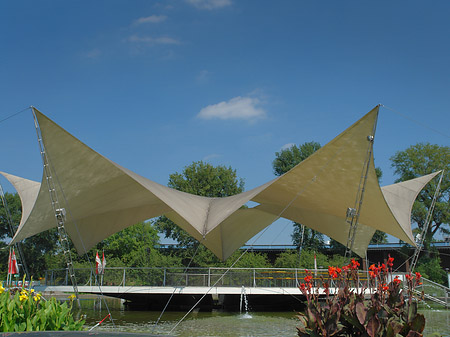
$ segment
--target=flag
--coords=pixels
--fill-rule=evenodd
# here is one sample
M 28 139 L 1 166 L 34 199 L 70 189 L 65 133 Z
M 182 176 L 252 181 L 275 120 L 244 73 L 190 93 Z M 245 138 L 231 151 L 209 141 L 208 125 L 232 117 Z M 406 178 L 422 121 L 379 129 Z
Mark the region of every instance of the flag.
M 19 273 L 18 266 L 15 253 L 14 248 L 12 248 L 12 254 L 11 251 L 11 247 L 10 250 L 8 265 L 8 274 L 17 274 Z
M 102 274 L 104 274 L 106 265 L 106 261 L 104 253 L 104 252 L 103 250 L 102 263 Z
M 98 254 L 98 251 L 97 251 L 95 260 L 96 264 L 96 274 L 101 274 L 102 272 L 102 266 L 101 261 Z

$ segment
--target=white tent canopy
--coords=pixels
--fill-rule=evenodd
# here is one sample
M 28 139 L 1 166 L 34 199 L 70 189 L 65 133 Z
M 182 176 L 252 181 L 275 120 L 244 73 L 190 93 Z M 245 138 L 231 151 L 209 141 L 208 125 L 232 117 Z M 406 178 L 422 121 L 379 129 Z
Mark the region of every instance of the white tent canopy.
M 159 184 L 141 176 L 109 160 L 88 147 L 34 108 L 40 128 L 43 142 L 53 174 L 60 203 L 67 211 L 66 230 L 79 253 L 83 253 L 105 238 L 135 223 L 161 215 L 165 215 L 203 244 L 221 259 L 225 259 L 252 237 L 280 217 L 290 219 L 317 230 L 346 245 L 349 229 L 346 219 L 346 209 L 355 205 L 365 162 L 368 158 L 368 136 L 372 135 L 378 114 L 378 106 L 325 146 L 282 176 L 256 188 L 234 196 L 222 198 L 207 198 L 178 191 Z M 416 196 L 423 187 L 436 173 L 409 181 L 380 188 L 376 177 L 372 154 L 370 154 L 370 163 L 365 190 L 364 200 L 353 250 L 363 257 L 376 228 L 414 245 L 410 221 L 411 208 Z M 23 210 L 21 222 L 12 242 L 16 242 L 56 226 L 55 215 L 52 209 L 45 175 L 41 184 L 8 174 L 2 173 L 14 186 L 21 197 Z M 241 209 L 250 199 L 260 205 L 253 208 Z

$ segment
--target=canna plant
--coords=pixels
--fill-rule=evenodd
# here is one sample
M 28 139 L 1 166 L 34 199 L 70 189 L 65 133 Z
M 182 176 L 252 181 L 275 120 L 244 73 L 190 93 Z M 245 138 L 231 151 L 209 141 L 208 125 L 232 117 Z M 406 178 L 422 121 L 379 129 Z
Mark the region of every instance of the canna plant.
M 393 258 L 389 257 L 386 264 L 370 265 L 369 270 L 369 284 L 364 287 L 358 287 L 359 282 L 358 273 L 359 263 L 353 259 L 349 264 L 341 268 L 329 266 L 329 279 L 322 279 L 321 284 L 324 290 L 325 296 L 324 301 L 319 301 L 319 293 L 317 289 L 313 290 L 312 282 L 313 278 L 312 273 L 307 271 L 307 275 L 299 288 L 306 298 L 307 302 L 306 311 L 298 316 L 301 326 L 297 328 L 299 336 L 342 336 L 417 337 L 421 336 L 425 326 L 425 317 L 417 312 L 417 302 L 413 300 L 415 287 L 420 284 L 421 275 L 418 273 L 406 275 L 406 291 L 403 290 L 402 282 L 398 277 L 392 278 Z
M 0 285 L 0 332 L 38 331 L 72 330 L 76 331 L 83 330 L 84 320 L 74 320 L 71 310 L 73 303 L 73 297 L 69 297 L 69 305 L 67 302 L 61 303 L 54 298 L 45 301 L 42 297 L 40 293 L 36 293 L 33 289 L 17 288 L 7 290 Z

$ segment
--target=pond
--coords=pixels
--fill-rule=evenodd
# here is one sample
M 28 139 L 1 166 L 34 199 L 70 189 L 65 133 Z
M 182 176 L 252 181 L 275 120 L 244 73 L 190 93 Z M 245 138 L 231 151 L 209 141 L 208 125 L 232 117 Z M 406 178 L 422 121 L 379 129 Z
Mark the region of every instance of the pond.
M 148 333 L 177 336 L 218 336 L 222 337 L 255 336 L 296 336 L 296 327 L 298 323 L 295 312 L 251 312 L 244 314 L 219 311 L 207 312 L 192 312 L 178 325 L 179 320 L 185 316 L 186 312 L 165 312 L 157 326 L 154 325 L 161 313 L 153 311 L 136 311 L 128 310 L 119 299 L 108 299 L 107 303 L 115 322 L 116 330 L 114 330 L 111 322 L 107 320 L 95 331 L 115 331 Z M 443 310 L 426 307 L 419 310 L 425 315 L 427 324 L 424 336 L 437 332 L 443 336 L 450 337 L 450 310 Z M 105 307 L 105 303 L 92 299 L 83 299 L 82 304 L 82 313 L 86 315 L 86 325 L 92 327 L 109 313 Z

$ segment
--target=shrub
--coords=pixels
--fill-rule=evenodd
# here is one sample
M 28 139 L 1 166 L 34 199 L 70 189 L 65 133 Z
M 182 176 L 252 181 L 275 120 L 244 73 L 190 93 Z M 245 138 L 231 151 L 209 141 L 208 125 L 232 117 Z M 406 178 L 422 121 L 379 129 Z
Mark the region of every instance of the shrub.
M 54 298 L 46 301 L 43 299 L 40 293 L 36 293 L 33 289 L 17 288 L 6 290 L 0 284 L 0 331 L 7 332 L 27 331 L 72 330 L 78 331 L 83 329 L 84 320 L 74 320 L 71 310 L 72 308 L 74 296 L 70 297 L 69 305 L 67 302 L 61 303 Z
M 359 263 L 354 260 L 348 265 L 341 268 L 329 267 L 329 276 L 327 280 L 321 279 L 325 294 L 325 302 L 321 305 L 319 301 L 319 294 L 317 289 L 313 291 L 312 284 L 312 275 L 309 271 L 304 279 L 305 283 L 300 284 L 300 289 L 307 299 L 307 305 L 306 312 L 298 314 L 302 326 L 298 327 L 298 336 L 370 336 L 391 337 L 406 336 L 410 337 L 421 336 L 425 326 L 425 319 L 423 315 L 417 313 L 417 302 L 413 301 L 415 287 L 420 284 L 420 273 L 406 275 L 406 300 L 405 298 L 401 280 L 396 276 L 393 280 L 391 276 L 393 259 L 389 257 L 387 264 L 369 266 L 370 281 L 366 287 L 359 287 L 358 271 Z M 371 296 L 369 300 L 364 299 L 367 294 Z

